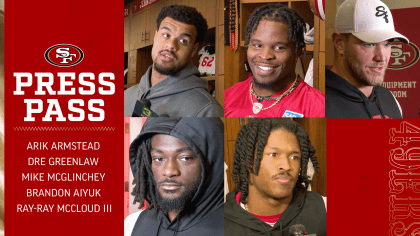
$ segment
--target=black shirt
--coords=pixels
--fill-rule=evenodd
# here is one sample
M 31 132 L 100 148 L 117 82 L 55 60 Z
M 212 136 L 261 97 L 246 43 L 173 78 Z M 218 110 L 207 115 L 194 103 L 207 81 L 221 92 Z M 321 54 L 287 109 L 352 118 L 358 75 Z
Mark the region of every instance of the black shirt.
M 389 90 L 381 86 L 374 86 L 370 98 L 368 98 L 357 88 L 349 82 L 327 68 L 326 69 L 326 94 L 325 98 L 326 118 L 402 118 L 401 112 L 393 95 Z

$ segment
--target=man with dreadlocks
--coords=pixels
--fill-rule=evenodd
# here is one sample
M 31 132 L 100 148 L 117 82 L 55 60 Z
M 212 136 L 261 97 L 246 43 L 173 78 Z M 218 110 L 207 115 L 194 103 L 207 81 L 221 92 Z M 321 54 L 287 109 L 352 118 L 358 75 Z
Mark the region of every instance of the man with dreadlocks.
M 231 87 L 225 91 L 225 117 L 246 117 L 250 116 L 265 117 L 324 117 L 325 109 L 325 98 L 324 94 L 306 84 L 295 72 L 295 67 L 299 56 L 305 48 L 304 37 L 304 21 L 296 12 L 280 3 L 266 5 L 257 9 L 251 14 L 246 27 L 245 45 L 247 49 L 247 56 L 249 65 L 252 72 L 252 77 Z
M 232 177 L 235 184 L 235 189 L 227 195 L 225 206 L 225 236 L 262 235 L 280 235 L 284 236 L 295 235 L 295 230 L 302 229 L 302 224 L 306 229 L 307 233 L 322 236 L 326 235 L 326 207 L 322 196 L 316 193 L 307 191 L 308 186 L 313 183 L 308 179 L 307 170 L 309 159 L 313 163 L 314 169 L 319 173 L 319 168 L 315 150 L 310 141 L 308 135 L 302 126 L 293 121 L 284 119 L 256 119 L 247 124 L 242 126 L 235 144 L 235 148 Z
M 124 236 L 198 236 L 216 236 L 223 235 L 223 217 L 224 213 L 223 202 L 224 190 L 223 186 L 224 144 L 223 124 L 219 118 L 148 118 L 140 133 L 130 146 L 130 163 L 136 184 L 132 193 L 135 197 L 134 203 L 138 202 L 142 208 L 145 200 L 150 204 L 148 209 L 132 214 L 126 218 L 124 225 Z

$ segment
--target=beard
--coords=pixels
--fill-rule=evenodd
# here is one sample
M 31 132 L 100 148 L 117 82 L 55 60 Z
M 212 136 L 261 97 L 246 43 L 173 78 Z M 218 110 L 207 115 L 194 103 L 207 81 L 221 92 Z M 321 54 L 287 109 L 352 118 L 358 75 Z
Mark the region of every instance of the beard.
M 171 75 L 175 74 L 181 70 L 179 67 L 175 65 L 170 67 L 165 67 L 162 65 L 158 64 L 156 60 L 155 60 L 153 64 L 155 70 L 159 73 L 163 75 Z
M 363 69 L 358 63 L 351 55 L 345 54 L 344 58 L 347 66 L 350 70 L 350 72 L 353 77 L 364 85 L 371 86 L 381 85 L 383 83 L 386 69 L 383 73 L 376 73 L 373 75 L 369 75 L 367 72 L 363 71 Z M 376 64 L 368 65 L 373 67 L 378 66 L 382 66 L 386 67 L 388 65 L 383 65 L 383 63 L 380 63 Z
M 168 76 L 176 74 L 188 65 L 189 64 L 184 65 L 176 64 L 176 63 L 171 66 L 167 66 L 167 63 L 162 61 L 159 64 L 158 59 L 159 57 L 163 51 L 162 51 L 158 53 L 158 55 L 153 62 L 153 66 L 155 70 L 159 73 L 163 75 L 168 75 Z M 176 60 L 178 59 L 176 55 L 172 53 L 171 53 L 174 58 L 174 60 Z
M 278 91 L 288 86 L 293 83 L 296 78 L 294 71 L 294 66 L 287 63 L 277 63 L 262 61 L 257 61 L 251 60 L 249 63 L 253 75 L 251 83 L 257 88 L 267 90 L 276 90 Z M 270 64 L 274 67 L 274 71 L 268 74 L 264 74 L 258 73 L 258 63 L 263 63 Z
M 197 191 L 199 186 L 201 182 L 202 177 L 200 176 L 194 184 L 193 188 L 191 190 L 187 190 L 180 196 L 176 198 L 163 198 L 158 189 L 159 189 L 157 186 L 156 191 L 156 196 L 158 205 L 160 209 L 161 210 L 166 214 L 167 214 L 172 211 L 180 211 L 184 209 L 191 201 Z
M 278 201 L 287 199 L 293 197 L 294 190 L 296 189 L 296 184 L 299 177 L 295 177 L 286 171 L 282 171 L 276 175 L 261 177 L 270 181 L 270 182 L 260 179 L 262 178 L 254 174 L 250 174 L 249 183 L 249 191 L 259 192 L 260 195 L 264 195 L 270 198 Z M 291 180 L 286 183 L 276 183 L 273 187 L 269 187 L 276 177 L 281 177 Z M 259 175 L 265 170 L 260 169 Z
M 262 82 L 264 81 L 258 81 L 255 77 L 254 75 L 252 78 L 252 82 L 254 86 L 262 89 L 271 89 L 275 86 L 276 82 L 272 80 L 273 81 L 268 81 Z
M 250 62 L 250 67 L 253 75 L 252 80 L 253 85 L 261 89 L 272 89 L 276 84 L 279 80 L 282 73 L 284 69 L 281 65 L 276 65 L 276 70 L 273 74 L 267 75 L 257 75 L 262 79 L 257 79 L 255 75 L 257 74 L 254 70 L 255 66 L 256 68 L 258 63 L 253 60 L 251 61 Z M 269 62 L 261 61 L 267 63 Z M 270 77 L 272 78 L 270 81 Z

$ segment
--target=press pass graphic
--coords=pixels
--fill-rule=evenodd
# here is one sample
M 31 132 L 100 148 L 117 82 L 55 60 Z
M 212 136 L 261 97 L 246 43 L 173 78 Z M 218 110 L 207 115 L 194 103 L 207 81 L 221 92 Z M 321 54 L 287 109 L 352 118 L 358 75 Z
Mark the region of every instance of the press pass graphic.
M 115 77 L 114 73 L 108 72 L 102 72 L 98 74 L 91 72 L 83 72 L 79 73 L 73 72 L 14 72 L 16 85 L 12 95 L 25 96 L 23 101 L 26 105 L 26 115 L 23 121 L 35 121 L 40 119 L 38 116 L 42 115 L 42 121 L 53 121 L 53 117 L 56 121 L 83 121 L 87 118 L 90 121 L 103 121 L 105 118 L 105 112 L 103 108 L 106 103 L 101 95 L 111 95 L 115 94 Z M 74 66 L 80 63 L 84 57 L 84 53 L 79 47 L 69 44 L 57 44 L 47 49 L 45 53 L 45 58 L 51 65 L 62 67 L 69 67 Z M 64 96 L 59 95 L 78 95 L 77 98 Z M 62 109 L 65 105 L 67 109 Z

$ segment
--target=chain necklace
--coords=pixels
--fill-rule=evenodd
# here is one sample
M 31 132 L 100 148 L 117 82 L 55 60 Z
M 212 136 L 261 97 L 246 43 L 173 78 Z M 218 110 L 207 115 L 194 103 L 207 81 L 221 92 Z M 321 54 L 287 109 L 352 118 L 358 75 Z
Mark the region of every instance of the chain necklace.
M 275 100 L 279 97 L 277 96 L 278 97 L 264 96 L 260 96 L 255 93 L 255 91 L 252 91 L 252 96 L 253 94 L 256 98 L 258 102 L 261 102 L 265 100 Z
M 284 97 L 292 93 L 296 88 L 300 81 L 300 77 L 298 75 L 292 86 L 286 91 L 283 94 L 270 100 L 275 100 L 277 101 L 270 106 L 265 108 L 264 109 L 262 104 L 258 102 L 254 103 L 252 95 L 255 94 L 253 95 L 257 96 L 254 91 L 254 89 L 252 81 L 251 80 L 250 87 L 250 96 L 251 102 L 253 105 L 253 110 L 254 114 L 258 114 L 261 110 L 262 111 L 269 109 L 279 103 L 280 100 Z

